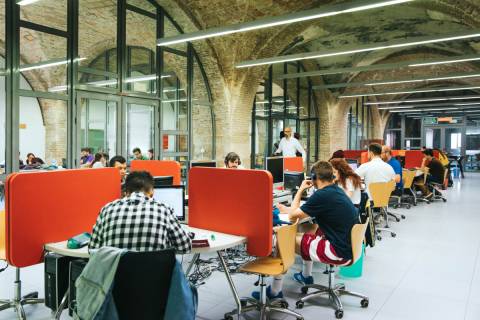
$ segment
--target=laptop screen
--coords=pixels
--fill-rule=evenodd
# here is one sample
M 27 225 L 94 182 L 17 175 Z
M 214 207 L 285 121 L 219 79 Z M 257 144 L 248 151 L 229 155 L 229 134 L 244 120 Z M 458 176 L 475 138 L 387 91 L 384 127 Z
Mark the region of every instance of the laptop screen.
M 178 220 L 183 221 L 185 220 L 185 191 L 184 186 L 156 186 L 154 189 L 154 193 L 153 198 L 157 201 L 167 206 L 172 208 Z

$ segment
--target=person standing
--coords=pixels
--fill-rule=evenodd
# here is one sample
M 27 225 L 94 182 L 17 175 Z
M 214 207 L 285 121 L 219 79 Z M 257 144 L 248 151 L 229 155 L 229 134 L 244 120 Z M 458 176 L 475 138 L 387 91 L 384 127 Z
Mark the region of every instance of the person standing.
M 296 138 L 292 137 L 292 128 L 288 127 L 284 129 L 285 137 L 281 139 L 278 149 L 275 152 L 275 154 L 278 154 L 282 153 L 284 157 L 296 157 L 296 153 L 297 151 L 301 153 L 302 155 L 303 160 L 305 163 L 306 157 L 306 153 L 304 149 Z

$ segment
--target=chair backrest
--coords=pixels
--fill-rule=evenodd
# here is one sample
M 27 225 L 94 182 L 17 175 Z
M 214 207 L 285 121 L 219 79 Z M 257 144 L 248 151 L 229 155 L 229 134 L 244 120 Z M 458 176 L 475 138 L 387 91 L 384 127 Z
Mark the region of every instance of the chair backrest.
M 172 273 L 175 265 L 175 254 L 173 250 L 165 250 L 156 252 L 127 252 L 121 259 L 115 277 L 113 292 L 113 296 L 120 320 L 133 319 L 140 319 L 149 320 L 164 319 Z
M 370 192 L 370 194 L 373 200 L 375 208 L 384 207 L 388 206 L 389 200 L 392 192 L 395 188 L 395 182 L 392 180 L 388 182 L 384 182 L 370 183 L 368 187 Z
M 404 189 L 410 189 L 412 186 L 415 176 L 415 171 L 409 170 L 403 170 L 402 173 L 403 185 Z
M 356 224 L 352 227 L 351 234 L 351 241 L 353 258 L 352 263 L 353 264 L 361 257 L 362 251 L 362 244 L 365 237 L 366 230 L 369 222 L 369 218 L 367 218 L 364 224 Z
M 279 252 L 279 255 L 282 260 L 283 268 L 284 273 L 294 264 L 295 260 L 295 248 L 297 229 L 297 222 L 296 224 L 281 226 L 276 230 L 276 234 L 277 244 Z

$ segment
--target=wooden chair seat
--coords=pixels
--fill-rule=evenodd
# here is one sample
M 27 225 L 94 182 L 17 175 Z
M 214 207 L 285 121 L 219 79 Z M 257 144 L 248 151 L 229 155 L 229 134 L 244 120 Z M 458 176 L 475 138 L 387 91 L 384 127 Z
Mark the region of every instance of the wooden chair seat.
M 268 257 L 263 257 L 255 260 L 246 264 L 240 268 L 241 272 L 250 273 L 259 275 L 274 276 L 279 275 L 284 273 L 284 267 L 282 259 L 278 258 Z

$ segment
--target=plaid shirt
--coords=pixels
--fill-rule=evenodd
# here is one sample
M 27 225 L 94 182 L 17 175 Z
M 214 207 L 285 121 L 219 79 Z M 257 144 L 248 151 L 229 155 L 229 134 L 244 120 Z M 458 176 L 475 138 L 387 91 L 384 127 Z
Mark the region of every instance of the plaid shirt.
M 146 196 L 142 193 L 132 193 L 131 195 L 112 202 L 103 207 L 97 219 L 89 245 L 89 249 L 97 249 L 103 246 L 109 246 L 127 249 L 133 251 L 155 251 L 173 247 L 179 253 L 185 253 L 191 250 L 191 240 L 187 233 L 181 226 L 174 214 L 172 209 Z

